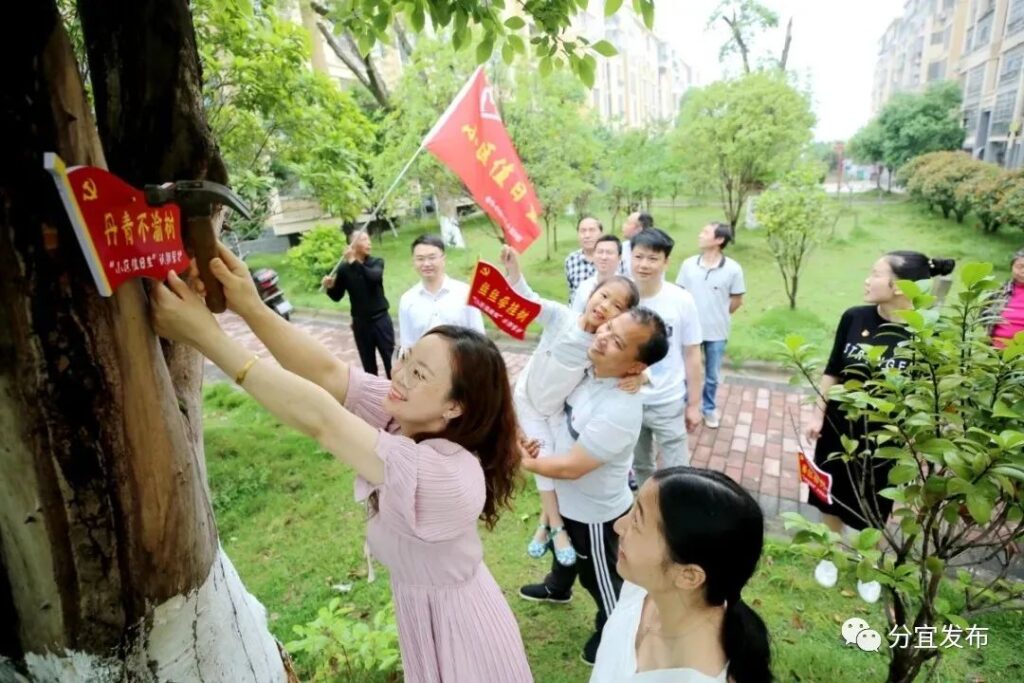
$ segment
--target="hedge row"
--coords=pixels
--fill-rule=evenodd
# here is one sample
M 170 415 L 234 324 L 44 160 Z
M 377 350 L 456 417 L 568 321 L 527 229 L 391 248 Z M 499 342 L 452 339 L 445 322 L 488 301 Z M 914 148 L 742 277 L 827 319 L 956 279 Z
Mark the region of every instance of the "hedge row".
M 994 232 L 1002 226 L 1024 228 L 1024 172 L 1004 170 L 990 163 L 975 160 L 965 153 L 956 151 L 932 152 L 913 158 L 898 171 L 897 179 L 907 190 L 911 196 L 927 204 L 929 209 L 941 211 L 946 218 L 953 216 L 960 223 L 971 212 L 977 217 L 983 230 L 987 232 Z

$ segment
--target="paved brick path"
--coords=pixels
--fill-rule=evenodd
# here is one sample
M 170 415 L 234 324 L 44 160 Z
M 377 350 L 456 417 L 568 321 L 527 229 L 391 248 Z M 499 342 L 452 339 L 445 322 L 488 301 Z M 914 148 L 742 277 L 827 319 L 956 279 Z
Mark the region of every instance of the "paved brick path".
M 807 516 L 817 518 L 816 510 L 798 502 L 807 498 L 806 487 L 798 480 L 797 455 L 799 444 L 793 424 L 806 424 L 809 409 L 802 394 L 783 383 L 726 373 L 718 391 L 722 425 L 716 430 L 701 427 L 690 438 L 692 464 L 725 472 L 758 497 L 766 513 L 773 516 L 782 511 L 798 509 Z M 293 322 L 347 361 L 359 363 L 350 327 L 337 318 L 312 319 L 300 318 Z M 250 349 L 259 351 L 264 348 L 240 319 L 230 313 L 219 317 L 226 331 Z M 525 344 L 501 344 L 512 382 L 525 365 L 531 349 Z

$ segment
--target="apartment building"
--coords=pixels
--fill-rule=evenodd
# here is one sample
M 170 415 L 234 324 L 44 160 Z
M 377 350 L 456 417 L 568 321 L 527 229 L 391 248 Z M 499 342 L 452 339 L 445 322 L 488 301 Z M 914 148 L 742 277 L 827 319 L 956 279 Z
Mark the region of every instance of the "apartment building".
M 608 17 L 604 17 L 604 1 L 591 1 L 586 9 L 574 16 L 571 30 L 593 42 L 606 39 L 618 49 L 618 55 L 608 58 L 599 57 L 594 86 L 590 94 L 590 104 L 604 122 L 629 128 L 641 127 L 657 122 L 672 121 L 678 113 L 680 101 L 686 90 L 693 85 L 693 72 L 675 48 L 655 32 L 647 28 L 635 13 L 625 10 Z
M 1024 0 L 906 0 L 902 17 L 892 23 L 881 38 L 872 94 L 873 107 L 876 113 L 896 91 L 921 91 L 930 83 L 942 80 L 957 80 L 963 93 L 962 120 L 967 133 L 963 148 L 975 157 L 1012 168 L 1024 165 L 1019 135 L 1024 101 L 1024 69 Z

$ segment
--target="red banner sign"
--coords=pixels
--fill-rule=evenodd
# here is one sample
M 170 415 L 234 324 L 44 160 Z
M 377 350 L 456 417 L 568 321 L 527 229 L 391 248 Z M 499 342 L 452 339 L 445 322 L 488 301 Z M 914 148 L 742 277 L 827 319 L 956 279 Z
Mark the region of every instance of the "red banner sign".
M 808 485 L 810 492 L 823 502 L 832 505 L 832 500 L 831 494 L 832 476 L 828 473 L 823 471 L 801 451 L 798 455 L 800 479 Z
M 526 330 L 531 321 L 539 315 L 541 308 L 539 304 L 524 297 L 514 291 L 498 268 L 484 261 L 478 261 L 472 282 L 468 301 L 468 305 L 478 308 L 491 318 L 498 327 L 507 334 L 520 340 L 524 339 Z
M 475 201 L 502 229 L 507 243 L 521 253 L 539 236 L 538 218 L 542 208 L 498 112 L 493 93 L 483 68 L 479 67 L 426 137 L 423 145 L 458 176 L 470 191 Z
M 43 164 L 53 177 L 100 294 L 109 297 L 123 282 L 140 277 L 164 280 L 170 271 L 181 272 L 187 268 L 190 261 L 182 242 L 180 209 L 175 203 L 153 208 L 145 201 L 145 194 L 104 169 L 81 166 L 68 169 L 57 154 L 47 153 Z

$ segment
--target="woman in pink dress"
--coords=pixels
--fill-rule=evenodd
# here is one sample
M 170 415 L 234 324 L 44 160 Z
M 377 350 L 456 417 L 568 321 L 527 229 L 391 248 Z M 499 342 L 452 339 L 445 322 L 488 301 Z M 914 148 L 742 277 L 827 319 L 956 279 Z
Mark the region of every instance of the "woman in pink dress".
M 316 439 L 321 446 L 357 471 L 356 498 L 369 501 L 368 540 L 374 555 L 390 569 L 405 678 L 409 683 L 517 683 L 533 681 L 517 624 L 505 598 L 483 562 L 477 523 L 480 518 L 491 528 L 511 497 L 520 456 L 511 392 L 504 362 L 493 342 L 469 329 L 447 326 L 435 328 L 418 341 L 387 382 L 337 359 L 323 346 L 273 313 L 260 300 L 245 265 L 224 247 L 210 265 L 224 287 L 229 307 L 241 316 L 280 364 L 263 362 L 223 332 L 196 292 L 174 275 L 151 289 L 153 327 L 162 337 L 192 345 L 222 369 L 282 422 Z
M 1019 332 L 1024 331 L 1024 249 L 1018 251 L 1011 257 L 1011 278 L 994 298 L 994 303 L 986 312 L 985 316 L 990 325 L 989 333 L 996 348 L 1004 348 L 1011 339 Z

